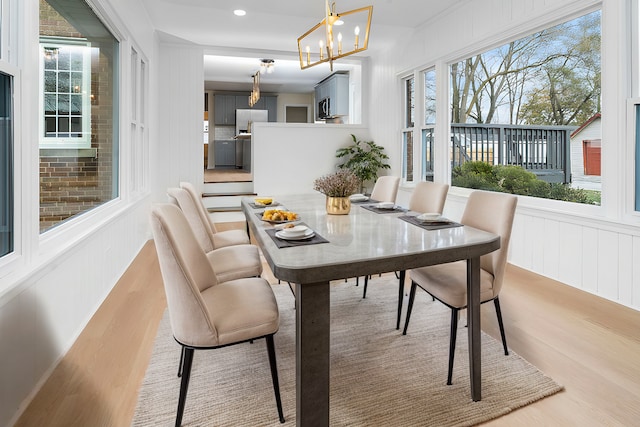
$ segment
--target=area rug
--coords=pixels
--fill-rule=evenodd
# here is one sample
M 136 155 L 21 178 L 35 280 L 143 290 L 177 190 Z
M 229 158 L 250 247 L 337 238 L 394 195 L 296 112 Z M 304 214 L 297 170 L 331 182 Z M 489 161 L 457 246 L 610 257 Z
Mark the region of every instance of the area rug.
M 562 387 L 516 354 L 504 355 L 501 343 L 482 333 L 482 402 L 473 402 L 470 397 L 466 328 L 462 319 L 458 333 L 452 386 L 446 386 L 450 313 L 449 309 L 422 293 L 417 295 L 408 334 L 404 336 L 395 328 L 397 283 L 393 275 L 371 279 L 366 299 L 362 299 L 362 286 L 356 287 L 353 281 L 332 283 L 331 295 L 331 373 L 330 426 L 469 426 L 490 420 L 560 391 Z M 264 339 L 218 350 L 196 351 L 182 426 L 279 426 Z M 142 385 L 132 426 L 174 425 L 180 381 L 176 375 L 181 350 L 172 337 L 166 312 L 159 328 L 150 363 Z M 275 339 L 283 407 L 287 426 L 295 426 L 295 319 L 294 298 L 287 285 L 272 285 L 279 304 L 281 325 Z

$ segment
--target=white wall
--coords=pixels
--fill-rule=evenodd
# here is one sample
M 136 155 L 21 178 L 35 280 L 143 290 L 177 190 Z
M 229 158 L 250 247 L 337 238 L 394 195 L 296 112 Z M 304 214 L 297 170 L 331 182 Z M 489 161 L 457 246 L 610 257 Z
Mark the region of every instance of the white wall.
M 181 181 L 191 182 L 198 188 L 203 186 L 204 174 L 202 149 L 203 141 L 203 98 L 204 88 L 203 49 L 199 46 L 164 37 L 160 40 L 159 53 L 158 109 L 158 138 L 154 139 L 155 155 L 152 163 L 153 189 L 153 201 L 166 201 L 166 188 L 178 186 Z
M 623 0 L 603 1 L 602 83 L 603 89 L 602 149 L 603 207 L 594 207 L 520 196 L 511 242 L 510 261 L 514 264 L 630 307 L 640 309 L 640 228 L 640 216 L 632 211 L 629 187 L 633 171 L 622 166 L 628 164 L 625 155 L 633 141 L 628 131 L 626 101 L 631 95 L 628 69 L 632 69 L 628 34 L 629 16 L 627 2 Z M 402 104 L 399 95 L 399 78 L 412 70 L 435 66 L 437 70 L 446 70 L 449 63 L 509 41 L 566 19 L 594 10 L 601 2 L 589 0 L 527 1 L 492 0 L 475 0 L 471 2 L 460 2 L 453 10 L 421 28 L 395 52 L 372 57 L 370 93 L 375 93 L 375 99 L 386 99 L 385 103 L 371 103 L 370 126 L 372 138 L 387 148 L 394 161 L 393 173 L 400 174 L 400 133 Z M 436 148 L 446 152 L 448 135 L 447 127 L 448 103 L 446 78 L 438 82 L 438 110 L 440 126 L 436 127 Z M 469 191 L 465 189 L 451 189 L 445 209 L 446 214 L 459 218 Z M 400 190 L 398 201 L 408 200 L 410 188 Z M 447 159 L 442 157 L 437 166 L 446 169 Z M 448 180 L 448 175 L 441 170 L 435 174 Z
M 313 191 L 313 181 L 322 175 L 334 172 L 341 161 L 335 157 L 337 149 L 352 144 L 351 133 L 359 139 L 369 139 L 368 130 L 362 126 L 352 125 L 263 123 L 255 123 L 252 132 L 252 143 L 254 190 L 258 195 L 271 195 L 305 193 Z

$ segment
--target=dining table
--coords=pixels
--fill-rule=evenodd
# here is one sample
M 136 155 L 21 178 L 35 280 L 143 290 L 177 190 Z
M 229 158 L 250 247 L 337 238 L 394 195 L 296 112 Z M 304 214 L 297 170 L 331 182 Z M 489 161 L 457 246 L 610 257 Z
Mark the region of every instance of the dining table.
M 498 235 L 453 222 L 448 226 L 430 229 L 415 222 L 401 219 L 420 214 L 395 206 L 391 209 L 381 210 L 372 202 L 352 203 L 349 214 L 339 215 L 326 214 L 325 196 L 319 193 L 274 196 L 270 206 L 260 206 L 250 197 L 243 197 L 241 204 L 252 237 L 259 247 L 275 278 L 293 285 L 296 301 L 296 333 L 295 346 L 296 374 L 296 426 L 329 426 L 330 404 L 330 282 L 334 280 L 364 276 L 387 272 L 406 271 L 415 268 L 463 260 L 467 261 L 467 317 L 471 400 L 481 401 L 480 267 L 480 257 L 500 248 L 500 239 Z M 269 209 L 281 209 L 298 214 L 293 224 L 303 224 L 313 231 L 314 236 L 293 240 L 285 240 L 276 236 L 283 224 L 279 221 L 264 221 L 263 212 Z

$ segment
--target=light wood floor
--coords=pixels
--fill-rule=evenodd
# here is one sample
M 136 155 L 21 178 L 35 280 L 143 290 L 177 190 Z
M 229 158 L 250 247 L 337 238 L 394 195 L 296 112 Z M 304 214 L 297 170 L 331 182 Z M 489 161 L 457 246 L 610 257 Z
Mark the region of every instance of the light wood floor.
M 637 426 L 640 418 L 640 313 L 593 296 L 510 265 L 505 284 L 500 296 L 509 347 L 564 386 L 566 390 L 486 424 L 492 426 Z M 16 426 L 129 426 L 134 412 L 139 387 L 147 366 L 158 323 L 166 306 L 157 259 L 153 242 L 148 242 L 110 294 L 82 334 L 18 421 Z M 483 329 L 498 338 L 493 304 L 484 304 L 483 309 Z M 414 309 L 420 309 L 418 299 Z M 369 286 L 376 286 L 374 278 Z

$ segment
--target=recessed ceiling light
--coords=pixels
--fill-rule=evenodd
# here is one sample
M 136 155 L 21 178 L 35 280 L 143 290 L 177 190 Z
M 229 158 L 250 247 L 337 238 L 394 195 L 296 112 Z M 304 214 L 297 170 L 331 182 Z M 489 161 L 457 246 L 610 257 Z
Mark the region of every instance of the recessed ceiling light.
M 246 15 L 246 11 L 241 9 L 235 9 L 233 13 L 237 16 L 244 16 Z

